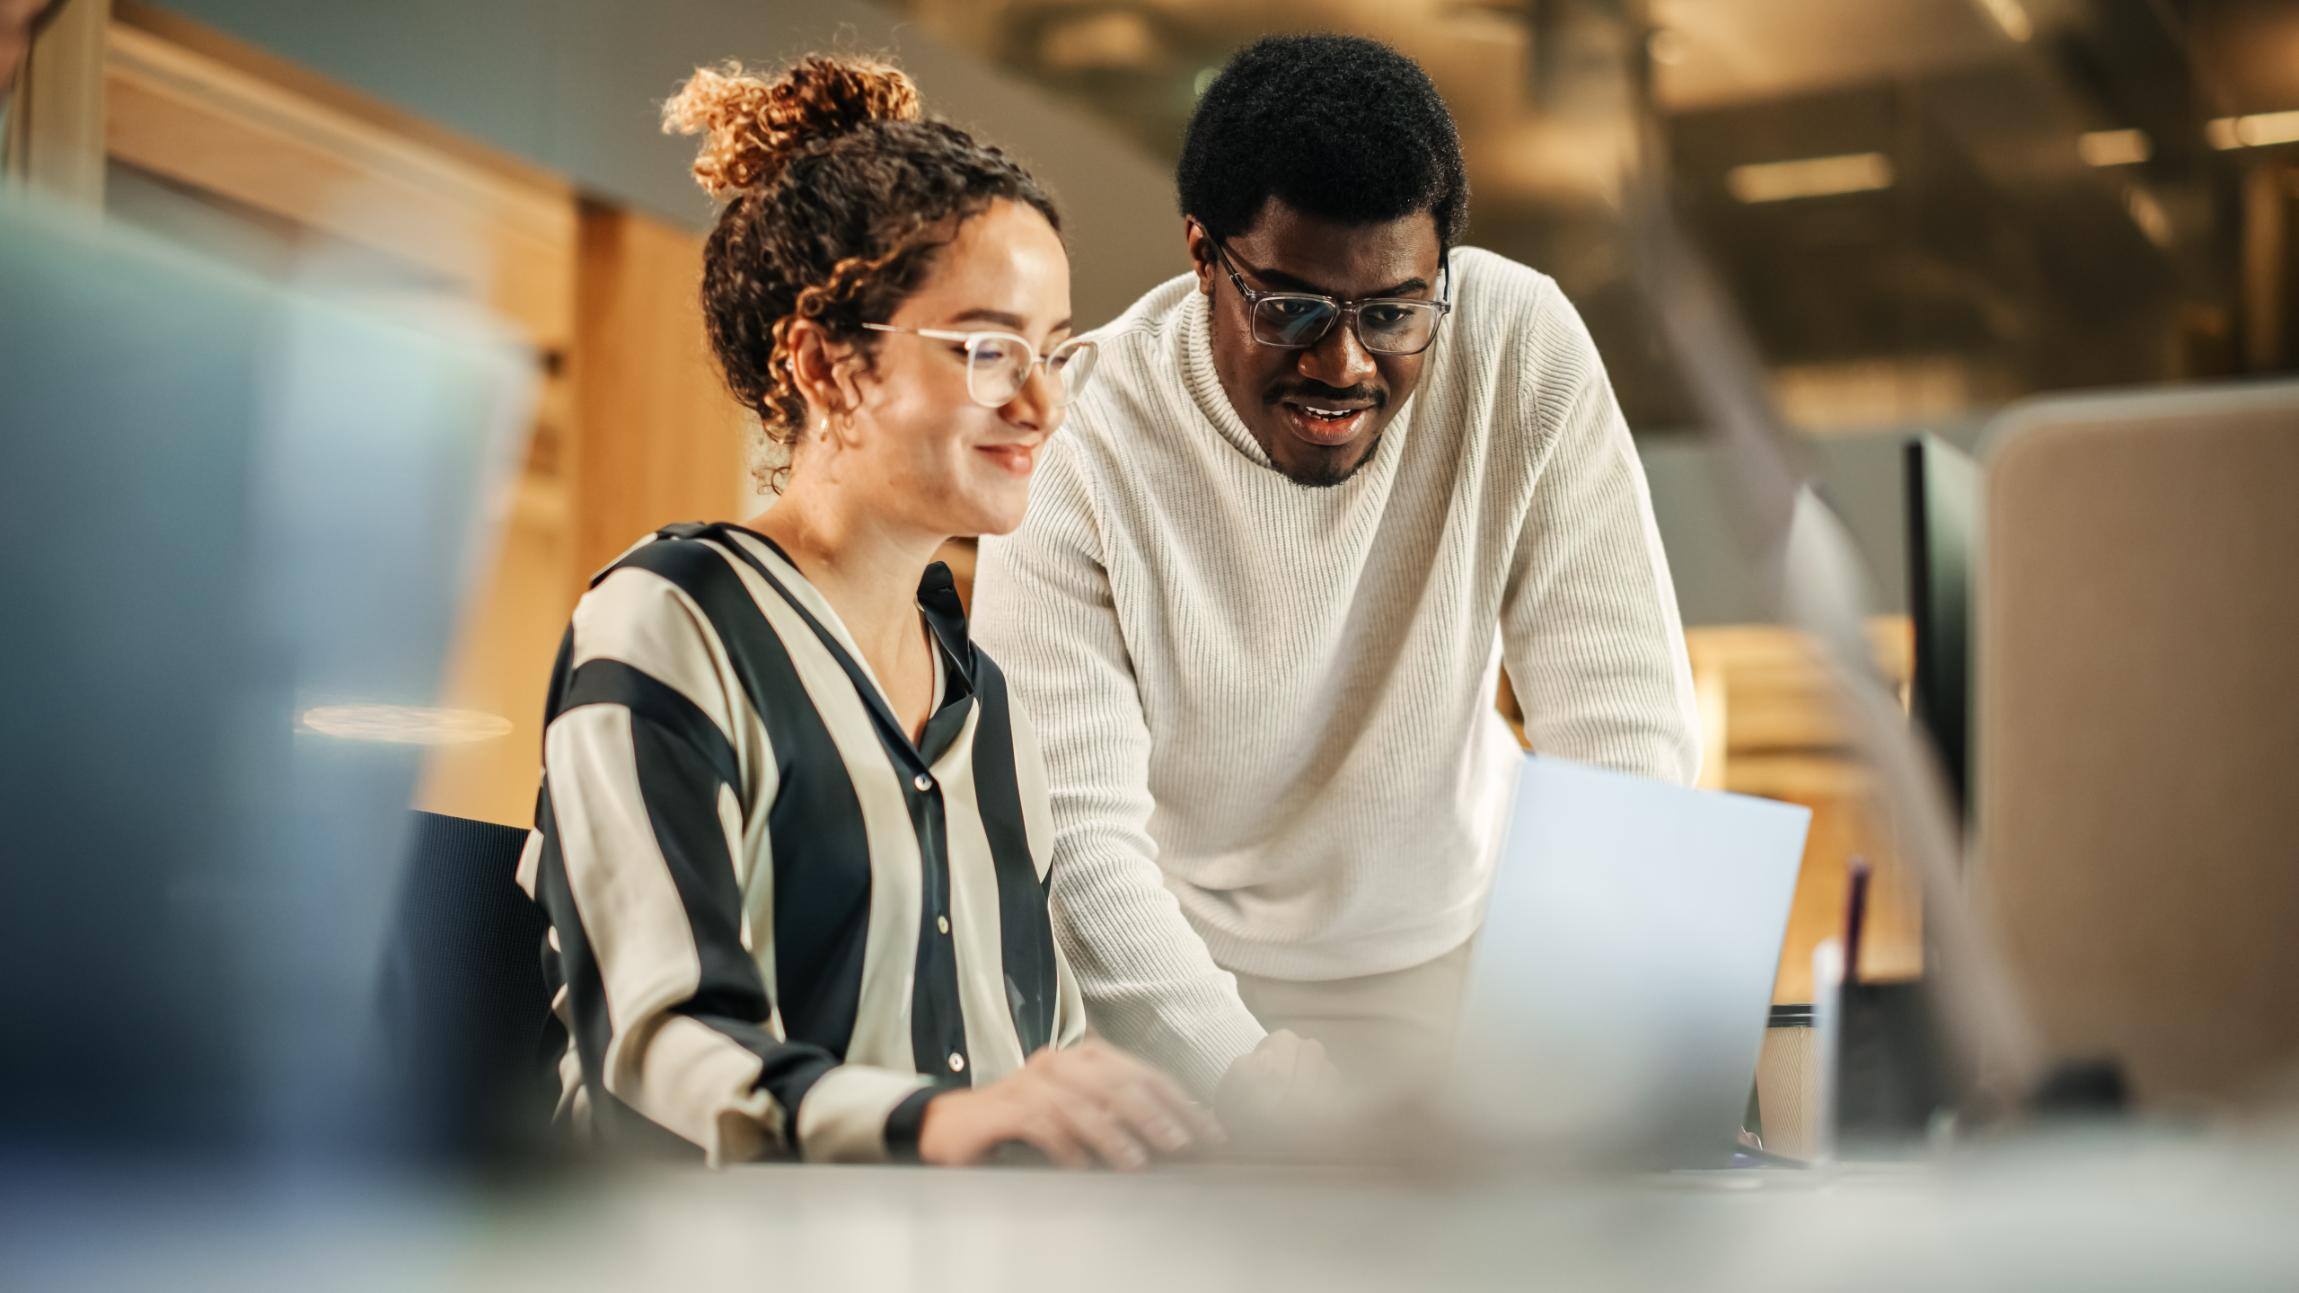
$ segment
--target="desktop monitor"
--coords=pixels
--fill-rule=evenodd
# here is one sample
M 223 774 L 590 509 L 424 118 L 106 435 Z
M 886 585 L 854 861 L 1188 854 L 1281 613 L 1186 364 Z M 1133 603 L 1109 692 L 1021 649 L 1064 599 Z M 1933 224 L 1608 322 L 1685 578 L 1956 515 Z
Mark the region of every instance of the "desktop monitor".
M 1910 438 L 1904 449 L 1907 528 L 1908 598 L 1914 642 L 1910 705 L 1912 717 L 1936 752 L 1955 806 L 1965 818 L 1970 815 L 1970 656 L 1972 592 L 1981 482 L 1979 466 L 1971 457 L 1933 435 Z

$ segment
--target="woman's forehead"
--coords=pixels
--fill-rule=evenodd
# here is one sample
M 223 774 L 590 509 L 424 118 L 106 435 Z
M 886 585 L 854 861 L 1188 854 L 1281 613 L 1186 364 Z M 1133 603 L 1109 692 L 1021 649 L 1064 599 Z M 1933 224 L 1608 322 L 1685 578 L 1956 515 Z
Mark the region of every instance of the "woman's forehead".
M 1070 279 L 1066 251 L 1049 223 L 1033 207 L 1002 201 L 965 222 L 936 258 L 933 269 L 907 303 L 903 313 L 951 322 L 966 314 L 979 321 L 1027 332 L 1052 327 L 1067 320 L 1070 314 Z

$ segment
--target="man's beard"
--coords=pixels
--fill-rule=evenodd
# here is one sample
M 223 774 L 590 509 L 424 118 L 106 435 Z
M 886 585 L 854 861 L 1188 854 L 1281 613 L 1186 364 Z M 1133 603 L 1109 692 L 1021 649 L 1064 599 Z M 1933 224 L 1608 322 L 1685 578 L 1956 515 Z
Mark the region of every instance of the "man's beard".
M 1263 452 L 1273 468 L 1295 483 L 1310 488 L 1329 488 L 1343 484 L 1355 476 L 1376 454 L 1383 431 L 1376 431 L 1365 452 L 1345 469 L 1332 465 L 1339 455 L 1322 455 L 1311 465 L 1296 467 L 1280 462 L 1271 445 L 1265 442 L 1262 446 Z M 1211 309 L 1209 303 L 1207 320 L 1209 345 L 1218 345 L 1222 339 L 1224 324 L 1219 311 Z
M 1372 461 L 1378 450 L 1382 432 L 1376 432 L 1364 453 L 1346 467 L 1334 466 L 1336 456 L 1323 456 L 1307 465 L 1289 465 L 1277 462 L 1272 454 L 1272 465 L 1294 483 L 1313 488 L 1330 488 L 1347 482 Z

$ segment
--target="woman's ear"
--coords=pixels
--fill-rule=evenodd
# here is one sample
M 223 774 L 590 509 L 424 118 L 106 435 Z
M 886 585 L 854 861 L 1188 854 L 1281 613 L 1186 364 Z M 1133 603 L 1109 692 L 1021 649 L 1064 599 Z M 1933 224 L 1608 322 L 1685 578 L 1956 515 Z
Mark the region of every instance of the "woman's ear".
M 855 417 L 864 402 L 859 377 L 867 368 L 864 357 L 850 344 L 833 339 L 817 322 L 801 318 L 791 323 L 787 338 L 791 378 L 808 407 L 808 435 L 818 431 L 843 443 L 851 443 Z
M 806 402 L 811 414 L 819 412 L 834 417 L 842 411 L 844 397 L 837 371 L 839 358 L 827 333 L 811 319 L 799 318 L 792 321 L 786 335 L 787 361 L 793 386 Z
M 864 399 L 860 378 L 868 366 L 864 356 L 851 347 L 841 346 L 831 357 L 829 368 L 831 388 L 834 392 L 833 417 L 841 425 L 850 426 L 855 415 L 863 407 Z

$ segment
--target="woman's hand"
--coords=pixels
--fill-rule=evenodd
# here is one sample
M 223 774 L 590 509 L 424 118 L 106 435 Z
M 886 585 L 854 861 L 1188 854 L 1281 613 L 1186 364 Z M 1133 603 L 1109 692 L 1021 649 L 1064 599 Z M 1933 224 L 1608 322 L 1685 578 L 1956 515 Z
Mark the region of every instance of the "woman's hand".
M 1034 1148 L 1057 1166 L 1076 1168 L 1099 1164 L 1121 1170 L 1141 1169 L 1155 1156 L 1168 1156 L 1224 1140 L 1220 1126 L 1163 1073 L 1099 1040 L 1089 1039 L 1065 1050 L 1042 1049 L 1030 1058 L 1024 1068 L 988 1086 L 939 1094 L 927 1104 L 920 1129 L 919 1152 L 922 1161 L 946 1166 L 978 1163 L 1001 1145 L 1018 1142 Z

